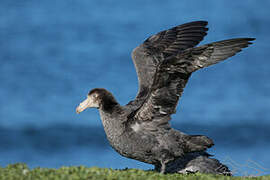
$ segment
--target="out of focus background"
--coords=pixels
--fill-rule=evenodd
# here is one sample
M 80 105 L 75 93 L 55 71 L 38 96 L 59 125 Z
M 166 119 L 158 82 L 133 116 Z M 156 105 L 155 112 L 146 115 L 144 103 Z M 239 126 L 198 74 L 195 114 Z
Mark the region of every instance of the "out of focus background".
M 172 126 L 186 133 L 207 135 L 214 140 L 215 146 L 208 151 L 218 159 L 229 166 L 236 175 L 261 175 L 270 173 L 270 82 L 269 37 L 270 19 L 270 1 L 263 0 L 259 2 L 251 0 L 227 1 L 217 1 L 173 0 L 169 1 L 145 0 L 128 1 L 124 0 L 85 0 L 77 1 L 71 0 L 45 1 L 25 0 L 1 0 L 0 11 L 0 167 L 12 163 L 23 162 L 32 168 L 39 167 L 57 168 L 64 166 L 80 165 L 113 168 L 133 168 L 152 169 L 152 166 L 122 157 L 109 146 L 97 110 L 91 109 L 77 115 L 75 111 L 76 106 L 83 100 L 90 89 L 97 87 L 104 87 L 111 91 L 121 104 L 126 104 L 135 97 L 138 89 L 137 78 L 130 54 L 133 49 L 151 35 L 180 24 L 196 20 L 207 20 L 209 24 L 209 32 L 202 44 L 225 39 L 240 37 L 253 37 L 257 38 L 253 45 L 226 61 L 193 74 L 179 103 L 177 114 L 173 115 Z

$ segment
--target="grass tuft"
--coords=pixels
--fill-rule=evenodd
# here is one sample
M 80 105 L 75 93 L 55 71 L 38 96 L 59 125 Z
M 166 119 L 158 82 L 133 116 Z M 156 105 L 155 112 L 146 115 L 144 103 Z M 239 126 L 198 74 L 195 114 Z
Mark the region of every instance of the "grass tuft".
M 270 180 L 270 175 L 265 176 L 253 177 L 230 177 L 218 175 L 206 174 L 199 174 L 199 173 L 187 175 L 175 174 L 166 174 L 164 175 L 157 172 L 151 171 L 147 171 L 135 169 L 113 170 L 113 169 L 93 167 L 90 168 L 83 166 L 62 167 L 58 169 L 46 168 L 35 168 L 31 170 L 28 168 L 26 164 L 20 163 L 9 165 L 4 168 L 0 167 L 0 180 L 28 180 L 32 179 L 59 180 L 82 180 L 86 179 L 91 180 L 91 179 L 96 180 L 177 180 L 213 180 L 218 179 L 227 180 L 231 179 L 236 180 L 240 179 L 263 180 Z

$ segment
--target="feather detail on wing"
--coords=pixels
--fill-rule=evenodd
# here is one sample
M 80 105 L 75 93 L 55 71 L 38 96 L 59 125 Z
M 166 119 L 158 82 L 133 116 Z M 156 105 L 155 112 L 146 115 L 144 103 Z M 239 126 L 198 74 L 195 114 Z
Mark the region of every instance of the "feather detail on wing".
M 203 40 L 204 36 L 207 35 L 208 28 L 206 28 L 207 24 L 209 24 L 205 21 L 195 21 L 189 23 L 183 24 L 167 30 L 157 33 L 157 34 L 150 37 L 146 40 L 145 39 L 144 45 L 147 50 L 147 54 L 152 54 L 163 53 L 163 54 L 165 58 L 172 55 L 189 48 L 196 46 L 199 42 Z
M 165 58 L 175 55 L 184 50 L 195 46 L 202 40 L 207 33 L 208 28 L 206 28 L 208 22 L 204 21 L 196 21 L 177 26 L 167 30 L 158 33 L 148 38 L 144 43 L 137 47 L 133 50 L 132 55 L 133 62 L 135 66 L 138 77 L 139 85 L 139 91 L 136 98 L 139 99 L 144 99 L 148 93 L 151 86 L 153 82 L 157 67 Z

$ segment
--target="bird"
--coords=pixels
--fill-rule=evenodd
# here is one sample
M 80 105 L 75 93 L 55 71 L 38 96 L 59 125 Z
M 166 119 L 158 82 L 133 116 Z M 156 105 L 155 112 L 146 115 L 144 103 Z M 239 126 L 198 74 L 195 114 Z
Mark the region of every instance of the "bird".
M 192 73 L 198 70 L 220 62 L 234 55 L 250 45 L 255 38 L 237 38 L 219 41 L 199 46 L 197 46 L 204 38 L 207 34 L 208 21 L 192 21 L 160 32 L 149 37 L 132 51 L 132 59 L 137 73 L 139 86 L 137 96 L 126 105 L 120 105 L 110 91 L 103 88 L 95 88 L 89 91 L 86 99 L 77 106 L 76 111 L 79 114 L 87 108 L 98 108 L 101 120 L 108 140 L 113 149 L 123 156 L 154 165 L 159 168 L 161 173 L 165 173 L 167 165 L 175 160 L 185 156 L 186 154 L 196 152 L 204 152 L 215 144 L 209 137 L 202 135 L 188 135 L 171 127 L 170 122 L 172 114 L 176 113 L 176 107 L 186 85 Z
M 211 174 L 215 174 L 228 176 L 232 176 L 232 173 L 228 167 L 220 162 L 220 161 L 211 157 L 214 156 L 209 154 L 209 153 L 200 151 L 202 152 L 191 152 L 186 154 L 182 157 L 180 157 L 171 162 L 166 165 L 166 173 L 171 173 L 188 174 L 200 172 L 199 173 Z M 155 166 L 155 171 L 160 171 L 160 165 L 159 166 Z

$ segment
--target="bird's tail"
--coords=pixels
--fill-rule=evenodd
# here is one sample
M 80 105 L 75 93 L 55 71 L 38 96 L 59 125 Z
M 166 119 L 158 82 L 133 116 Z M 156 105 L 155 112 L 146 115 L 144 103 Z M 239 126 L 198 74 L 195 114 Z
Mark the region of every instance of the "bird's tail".
M 204 151 L 208 148 L 212 147 L 214 144 L 213 142 L 209 137 L 201 135 L 187 135 L 185 138 L 185 146 L 186 146 L 185 150 L 188 154 L 188 152 L 193 152 Z

